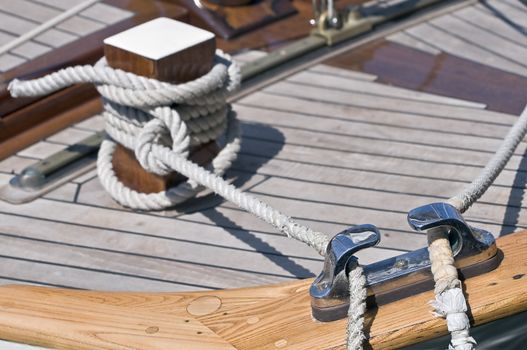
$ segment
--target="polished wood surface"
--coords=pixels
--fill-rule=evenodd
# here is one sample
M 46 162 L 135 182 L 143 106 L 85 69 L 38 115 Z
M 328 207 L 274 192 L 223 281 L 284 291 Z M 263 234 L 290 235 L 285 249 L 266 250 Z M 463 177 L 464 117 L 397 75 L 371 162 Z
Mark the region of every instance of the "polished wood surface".
M 171 83 L 184 83 L 195 79 L 209 72 L 212 67 L 216 48 L 215 38 L 213 33 L 170 19 L 160 18 L 143 24 L 105 39 L 104 54 L 109 65 L 114 68 L 119 69 L 139 75 Z
M 95 97 L 85 102 L 76 104 L 70 108 L 62 110 L 56 110 L 53 117 L 46 119 L 31 128 L 21 128 L 15 132 L 16 137 L 7 137 L 4 141 L 0 142 L 0 159 L 4 159 L 17 152 L 22 150 L 31 145 L 37 140 L 40 140 L 60 131 L 68 126 L 82 121 L 91 117 L 95 114 L 100 112 L 102 108 L 99 98 Z M 32 113 L 39 113 L 38 105 L 42 106 L 48 103 L 48 100 L 36 102 L 35 108 Z M 9 125 L 4 124 L 0 124 L 1 128 L 9 129 Z M 34 121 L 26 121 L 31 124 Z
M 120 48 L 105 43 L 105 55 L 110 66 L 140 75 L 169 82 L 184 83 L 197 78 L 208 72 L 212 66 L 216 48 L 215 39 L 212 33 L 206 33 L 194 27 L 203 36 L 203 40 L 198 40 L 188 47 L 181 47 L 178 40 L 161 42 L 157 45 L 151 46 L 151 50 L 162 52 L 169 52 L 164 57 L 154 60 L 144 56 L 155 54 L 152 52 L 146 52 L 142 55 L 131 52 L 132 43 L 118 40 Z M 136 191 L 144 193 L 151 193 L 164 191 L 185 179 L 176 173 L 161 176 L 145 171 L 135 157 L 134 153 L 121 145 L 117 145 L 112 162 L 113 168 L 117 177 L 127 186 Z M 192 151 L 191 159 L 197 161 L 202 165 L 208 163 L 216 154 L 215 141 Z M 148 29 L 145 35 L 144 25 L 133 29 L 133 35 L 137 36 L 136 40 L 156 40 L 147 37 L 152 34 Z M 145 25 L 164 26 L 179 26 L 180 24 L 164 20 L 160 25 L 150 22 Z M 186 33 L 194 28 L 185 28 Z M 170 42 L 173 46 L 167 46 Z
M 506 113 L 519 114 L 524 108 L 526 100 L 524 91 L 527 91 L 527 78 L 444 53 L 433 55 L 397 44 L 381 40 L 328 60 L 326 64 L 337 67 L 364 71 L 378 76 L 379 81 L 411 89 L 471 100 L 487 104 L 489 109 Z
M 171 349 L 180 347 L 187 349 L 233 348 L 240 349 L 272 349 L 285 347 L 292 349 L 341 349 L 345 347 L 346 320 L 323 323 L 312 320 L 308 290 L 312 279 L 304 281 L 242 289 L 187 293 L 118 293 L 70 290 L 23 286 L 0 286 L 0 338 L 20 342 L 62 349 L 121 349 L 127 347 L 138 349 Z M 527 257 L 524 253 L 527 248 L 527 231 L 497 239 L 497 244 L 504 259 L 496 270 L 467 280 L 464 285 L 470 308 L 471 325 L 478 325 L 527 310 Z M 447 334 L 445 321 L 431 314 L 429 302 L 434 296 L 433 292 L 427 292 L 367 311 L 366 331 L 371 349 L 395 349 Z
M 14 153 L 27 147 L 35 142 L 61 130 L 70 125 L 81 121 L 92 116 L 96 113 L 100 112 L 102 107 L 99 100 L 97 92 L 92 86 L 83 85 L 76 87 L 71 87 L 63 90 L 46 98 L 39 100 L 0 119 L 0 159 L 3 159 Z M 90 106 L 86 110 L 85 106 Z
M 379 81 L 401 87 L 485 103 L 489 109 L 518 115 L 523 109 L 526 103 L 527 77 L 527 66 L 525 59 L 527 55 L 527 36 L 522 28 L 527 27 L 527 8 L 518 2 L 510 0 L 504 1 L 491 0 L 464 7 L 451 13 L 447 13 L 413 25 L 386 37 L 369 43 L 328 60 L 324 63 L 338 67 L 364 71 L 378 76 Z
M 191 10 L 193 23 L 199 23 L 208 28 L 224 39 L 232 39 L 245 33 L 260 29 L 266 30 L 264 26 L 272 22 L 283 20 L 288 16 L 295 14 L 297 11 L 290 0 L 264 0 L 254 1 L 244 6 L 233 6 L 223 5 L 213 1 L 201 0 L 197 1 L 191 0 L 178 0 L 179 4 Z

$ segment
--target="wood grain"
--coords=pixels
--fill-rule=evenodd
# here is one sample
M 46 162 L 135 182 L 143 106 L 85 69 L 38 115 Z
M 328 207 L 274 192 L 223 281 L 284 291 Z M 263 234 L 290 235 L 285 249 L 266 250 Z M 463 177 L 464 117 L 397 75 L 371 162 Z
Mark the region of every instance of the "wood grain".
M 10 155 L 27 147 L 37 141 L 55 133 L 74 123 L 79 122 L 96 114 L 102 109 L 101 103 L 99 98 L 94 98 L 90 99 L 85 102 L 71 105 L 65 99 L 64 103 L 54 107 L 55 114 L 48 114 L 46 109 L 56 101 L 64 97 L 61 93 L 66 93 L 67 89 L 53 95 L 48 99 L 41 100 L 21 110 L 16 112 L 8 118 L 0 119 L 0 135 L 5 135 L 5 139 L 0 136 L 0 160 L 6 158 Z M 83 90 L 86 95 L 91 95 L 91 88 L 85 85 Z M 39 120 L 41 115 L 44 115 L 44 120 Z M 29 124 L 33 127 L 27 128 Z
M 63 349 L 120 349 L 124 348 L 145 349 L 202 348 L 273 349 L 285 346 L 289 349 L 344 349 L 346 320 L 324 323 L 313 321 L 310 312 L 310 301 L 307 290 L 311 280 L 244 289 L 186 293 L 119 293 L 83 291 L 26 286 L 0 286 L 0 338 L 7 340 Z M 471 310 L 471 322 L 477 325 L 527 310 L 527 257 L 524 253 L 527 248 L 527 231 L 497 239 L 504 258 L 497 270 L 465 281 L 466 293 Z M 432 292 L 427 292 L 368 311 L 366 323 L 370 346 L 374 349 L 394 349 L 446 334 L 446 322 L 433 316 L 427 302 L 434 297 Z
M 196 20 L 202 22 L 218 35 L 227 40 L 237 37 L 243 34 L 260 28 L 272 22 L 280 20 L 297 12 L 291 0 L 268 0 L 254 1 L 250 4 L 242 6 L 230 6 L 222 4 L 217 1 L 202 1 L 198 3 L 191 0 L 177 0 L 181 5 L 191 10 Z
M 127 43 L 120 43 L 123 47 L 119 48 L 105 43 L 104 48 L 105 55 L 110 66 L 140 75 L 169 82 L 184 83 L 195 79 L 209 71 L 212 66 L 216 46 L 213 34 L 209 33 L 212 37 L 192 44 L 182 49 L 177 45 L 177 41 L 172 43 L 172 51 L 161 59 L 153 60 L 139 54 L 127 50 Z M 182 182 L 185 178 L 175 172 L 162 176 L 146 171 L 137 160 L 133 152 L 118 144 L 111 161 L 116 175 L 125 186 L 142 193 L 148 193 L 161 192 Z M 212 160 L 219 150 L 214 141 L 204 145 L 200 145 L 197 150 L 193 150 L 191 160 L 196 161 L 196 154 L 200 165 L 206 164 Z M 178 23 L 171 23 L 167 26 L 174 25 L 178 28 Z M 138 28 L 145 28 L 140 26 L 133 32 L 138 35 Z M 188 35 L 187 31 L 181 30 Z

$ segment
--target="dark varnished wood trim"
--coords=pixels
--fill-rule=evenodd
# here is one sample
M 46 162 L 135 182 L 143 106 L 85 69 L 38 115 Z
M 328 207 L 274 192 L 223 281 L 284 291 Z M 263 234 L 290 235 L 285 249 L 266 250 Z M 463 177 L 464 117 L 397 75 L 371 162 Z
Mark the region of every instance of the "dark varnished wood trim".
M 517 115 L 521 113 L 526 104 L 527 78 L 468 60 L 443 53 L 434 55 L 420 51 L 395 43 L 380 39 L 330 59 L 323 63 L 341 68 L 366 72 L 378 76 L 378 81 L 384 83 L 420 91 L 453 97 L 486 104 L 488 109 Z

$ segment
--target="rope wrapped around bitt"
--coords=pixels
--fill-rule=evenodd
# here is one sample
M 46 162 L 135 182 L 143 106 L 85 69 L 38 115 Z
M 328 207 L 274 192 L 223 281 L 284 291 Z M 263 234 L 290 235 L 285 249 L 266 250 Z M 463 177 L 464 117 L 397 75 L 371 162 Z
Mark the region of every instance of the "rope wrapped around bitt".
M 226 102 L 227 96 L 238 88 L 240 83 L 240 75 L 238 66 L 232 63 L 229 56 L 218 50 L 216 54 L 213 67 L 207 74 L 191 82 L 175 85 L 125 72 L 108 66 L 104 57 L 93 66 L 70 67 L 36 80 L 26 82 L 12 81 L 8 88 L 13 96 L 34 96 L 47 94 L 73 84 L 85 82 L 94 83 L 98 91 L 102 95 L 107 134 L 111 137 L 103 141 L 99 152 L 97 164 L 98 174 L 103 186 L 118 203 L 131 208 L 147 210 L 157 210 L 173 206 L 195 196 L 202 188 L 191 179 L 167 190 L 156 193 L 141 193 L 127 187 L 115 175 L 112 164 L 112 158 L 117 142 L 134 152 L 138 161 L 146 171 L 160 175 L 165 175 L 174 171 L 158 160 L 152 155 L 151 148 L 154 143 L 169 147 L 176 153 L 186 158 L 189 153 L 189 149 L 212 141 L 225 134 L 225 146 L 212 161 L 210 168 L 216 175 L 222 176 L 236 158 L 240 146 L 239 129 L 234 113 Z

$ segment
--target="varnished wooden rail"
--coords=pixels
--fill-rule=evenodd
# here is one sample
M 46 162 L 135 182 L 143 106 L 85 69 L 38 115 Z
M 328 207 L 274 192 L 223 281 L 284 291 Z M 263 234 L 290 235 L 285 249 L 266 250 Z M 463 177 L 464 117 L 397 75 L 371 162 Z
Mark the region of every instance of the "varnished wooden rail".
M 15 285 L 0 287 L 0 339 L 62 349 L 330 349 L 339 349 L 345 346 L 345 320 L 328 323 L 315 322 L 311 317 L 308 290 L 311 279 L 291 283 L 242 289 L 186 293 L 130 293 L 83 291 Z M 527 230 L 498 239 L 498 246 L 504 258 L 497 270 L 466 281 L 465 285 L 473 324 L 477 325 L 527 310 Z M 447 333 L 445 322 L 434 317 L 427 302 L 433 298 L 433 292 L 427 292 L 368 311 L 366 323 L 372 349 L 393 349 L 430 339 Z

